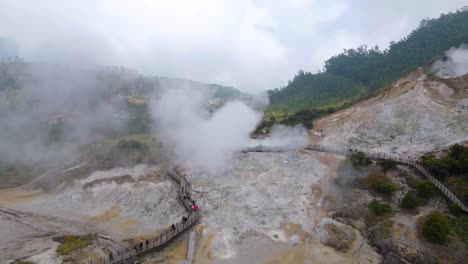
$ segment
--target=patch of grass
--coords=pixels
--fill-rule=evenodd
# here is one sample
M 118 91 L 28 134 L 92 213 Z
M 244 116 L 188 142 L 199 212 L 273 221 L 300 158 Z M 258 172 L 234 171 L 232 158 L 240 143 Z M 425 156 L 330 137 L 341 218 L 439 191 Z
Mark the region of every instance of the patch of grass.
M 366 178 L 360 180 L 361 184 L 366 188 L 389 197 L 397 190 L 397 187 L 389 177 L 383 174 L 380 170 L 376 170 L 375 168 L 371 168 L 369 172 L 369 176 Z
M 395 160 L 391 159 L 386 159 L 381 161 L 380 161 L 377 163 L 381 166 L 384 173 L 387 173 L 388 171 L 397 169 L 397 162 Z
M 422 198 L 424 199 L 428 199 L 434 195 L 437 191 L 437 189 L 434 184 L 430 181 L 425 179 L 426 180 L 421 180 L 417 181 L 416 185 L 417 195 Z
M 371 164 L 372 162 L 372 160 L 366 156 L 367 155 L 363 152 L 360 151 L 351 155 L 351 159 L 353 166 L 358 167 L 367 166 Z
M 27 183 L 32 179 L 31 167 L 18 164 L 13 164 L 5 162 L 0 161 L 0 189 L 17 187 Z
M 454 192 L 455 195 L 461 199 L 464 203 L 468 203 L 468 178 L 464 177 L 451 176 L 446 178 L 444 182 L 447 187 Z
M 424 238 L 433 243 L 438 244 L 446 244 L 449 240 L 449 221 L 446 215 L 440 212 L 436 211 L 429 215 L 423 220 L 422 225 L 422 234 Z
M 34 264 L 34 262 L 28 261 L 22 261 L 16 260 L 12 263 L 15 264 Z
M 381 241 L 392 237 L 392 231 L 393 221 L 387 218 L 387 219 L 377 222 L 376 224 L 369 228 L 369 235 L 371 240 L 375 242 Z
M 378 216 L 388 215 L 392 213 L 393 211 L 391 206 L 389 205 L 391 204 L 383 203 L 382 203 L 376 200 L 373 200 L 368 206 L 372 213 Z
M 162 144 L 151 134 L 136 134 L 127 136 L 117 137 L 105 140 L 99 143 L 94 144 L 88 147 L 87 152 L 87 156 L 92 160 L 96 167 L 95 169 L 106 169 L 118 166 L 131 166 L 140 163 L 147 163 L 154 164 L 160 162 L 164 156 L 161 153 Z
M 468 248 L 468 214 L 463 212 L 457 216 L 453 219 L 450 220 L 450 233 L 455 235 L 456 236 L 464 243 L 466 248 Z
M 371 187 L 377 192 L 386 195 L 391 196 L 393 193 L 397 188 L 395 184 L 387 177 L 382 177 L 380 178 L 373 178 L 371 181 Z
M 60 255 L 67 255 L 71 253 L 72 251 L 91 245 L 93 240 L 95 236 L 92 232 L 88 234 L 82 236 L 78 235 L 67 235 L 60 237 L 56 238 L 56 242 L 57 241 L 61 243 L 58 247 L 56 252 Z
M 402 200 L 401 204 L 401 208 L 402 208 L 409 211 L 416 210 L 420 204 L 420 200 L 417 196 L 410 192 L 408 192 L 404 197 Z

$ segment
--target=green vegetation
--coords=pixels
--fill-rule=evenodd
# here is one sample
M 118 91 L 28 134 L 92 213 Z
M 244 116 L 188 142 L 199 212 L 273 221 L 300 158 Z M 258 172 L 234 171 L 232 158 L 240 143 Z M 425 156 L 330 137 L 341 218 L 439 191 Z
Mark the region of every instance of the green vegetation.
M 140 163 L 147 163 L 154 164 L 160 162 L 162 159 L 161 151 L 162 145 L 152 134 L 135 134 L 134 135 L 124 136 L 105 140 L 101 142 L 89 145 L 86 149 L 86 154 L 93 163 L 94 169 L 108 169 L 117 166 L 131 166 Z
M 28 261 L 24 261 L 16 260 L 11 264 L 34 264 L 34 262 Z
M 369 228 L 369 237 L 372 242 L 375 243 L 381 242 L 383 240 L 388 239 L 392 237 L 392 230 L 393 222 L 391 219 L 387 218 L 380 217 L 379 219 L 375 219 L 376 222 Z
M 353 166 L 358 167 L 367 166 L 371 164 L 372 162 L 370 158 L 368 158 L 364 152 L 358 151 L 360 152 L 355 153 L 351 155 L 351 159 Z
M 125 105 L 124 109 L 129 115 L 126 126 L 127 129 L 126 134 L 137 134 L 148 133 L 150 130 L 150 126 L 151 122 L 149 112 L 148 106 L 142 99 L 136 99 L 141 101 L 144 103 L 138 104 L 133 103 L 128 99 Z
M 306 109 L 332 107 L 337 108 L 341 106 L 368 96 L 388 84 L 405 76 L 420 67 L 443 56 L 444 51 L 452 47 L 468 42 L 468 11 L 458 11 L 454 13 L 444 14 L 436 19 L 423 19 L 418 28 L 411 32 L 408 36 L 397 42 L 391 42 L 389 48 L 381 51 L 378 46 L 370 47 L 363 45 L 355 49 L 349 49 L 338 55 L 334 56 L 326 61 L 324 70 L 314 74 L 309 72 L 299 71 L 297 75 L 289 82 L 287 86 L 269 91 L 271 105 L 267 112 L 286 112 L 291 113 Z
M 431 197 L 437 192 L 437 188 L 435 187 L 431 181 L 427 180 L 420 180 L 416 182 L 416 185 L 417 195 L 422 198 L 427 199 Z
M 449 241 L 449 221 L 447 217 L 442 213 L 437 211 L 432 213 L 423 221 L 422 226 L 422 235 L 429 241 L 433 243 L 439 244 L 443 244 Z
M 261 134 L 268 133 L 270 132 L 272 127 L 276 122 L 276 118 L 273 116 L 267 116 L 265 115 L 262 120 L 260 124 L 259 124 L 254 132 L 254 134 Z
M 468 246 L 468 214 L 460 210 L 455 218 L 451 219 L 450 220 L 450 233 L 453 234 L 461 239 L 464 243 L 467 248 Z
M 29 166 L 18 164 L 11 163 L 0 161 L 0 189 L 10 188 L 19 186 L 24 184 L 30 181 L 32 177 L 32 168 Z
M 264 117 L 262 121 L 257 127 L 254 133 L 259 135 L 265 131 L 267 133 L 271 131 L 271 127 L 276 123 L 285 125 L 290 126 L 294 126 L 300 124 L 304 125 L 308 129 L 312 129 L 314 120 L 332 113 L 336 111 L 336 110 L 332 108 L 326 109 L 310 109 L 302 110 L 292 114 L 288 115 L 279 115 L 275 116 L 275 115 L 271 113 L 267 113 Z
M 392 213 L 392 207 L 387 203 L 382 203 L 376 200 L 373 200 L 368 206 L 368 207 L 375 215 L 380 216 L 387 215 Z
M 341 105 L 352 97 L 358 97 L 366 92 L 365 86 L 360 83 L 337 75 L 324 72 L 313 74 L 303 71 L 299 71 L 297 75 L 289 83 L 286 87 L 269 91 L 270 101 L 272 105 L 268 110 L 269 112 L 282 111 L 294 112 L 308 108 L 320 108 L 324 106 Z
M 63 121 L 59 121 L 49 125 L 48 142 L 50 144 L 54 144 L 63 142 L 64 138 L 64 123 Z
M 415 210 L 419 206 L 420 202 L 419 198 L 417 196 L 410 192 L 408 192 L 404 197 L 402 200 L 401 205 L 402 208 L 406 210 Z
M 91 245 L 95 235 L 91 233 L 82 236 L 78 235 L 66 235 L 55 239 L 62 244 L 58 245 L 57 252 L 60 255 L 67 255 L 71 253 L 72 251 Z
M 397 169 L 397 164 L 398 164 L 395 160 L 391 159 L 386 159 L 379 162 L 377 163 L 381 166 L 384 173 L 387 173 L 388 171 Z
M 370 183 L 372 188 L 377 192 L 386 195 L 392 195 L 394 191 L 396 191 L 397 188 L 395 184 L 387 177 L 383 176 L 384 177 L 374 177 L 370 179 Z
M 468 147 L 463 146 L 459 144 L 456 144 L 451 147 L 447 156 L 441 159 L 437 158 L 433 155 L 426 155 L 421 158 L 421 164 L 429 170 L 434 174 L 440 178 L 444 178 L 449 175 L 458 175 L 462 177 L 468 178 Z
M 438 158 L 433 155 L 426 155 L 421 158 L 421 164 L 425 167 L 436 177 L 440 180 L 460 198 L 464 203 L 468 203 L 468 147 L 458 144 L 454 144 L 449 150 L 448 154 L 444 157 Z

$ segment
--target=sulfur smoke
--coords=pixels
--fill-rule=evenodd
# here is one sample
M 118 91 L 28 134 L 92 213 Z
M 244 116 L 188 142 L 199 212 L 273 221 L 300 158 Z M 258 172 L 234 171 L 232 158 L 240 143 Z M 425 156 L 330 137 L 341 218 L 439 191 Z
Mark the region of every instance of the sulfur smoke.
M 151 111 L 155 125 L 155 132 L 165 145 L 167 150 L 172 151 L 174 163 L 182 163 L 200 169 L 207 170 L 213 173 L 220 172 L 225 168 L 230 157 L 235 153 L 243 149 L 249 143 L 249 135 L 255 128 L 262 118 L 262 114 L 252 109 L 242 102 L 237 101 L 229 102 L 212 113 L 207 110 L 203 102 L 207 102 L 204 94 L 193 90 L 181 88 L 167 90 L 158 98 L 151 103 Z
M 27 163 L 55 163 L 62 164 L 76 158 L 80 151 L 79 146 L 92 142 L 97 134 L 103 133 L 122 128 L 127 114 L 122 111 L 111 102 L 103 99 L 103 92 L 102 85 L 96 78 L 96 69 L 86 69 L 61 65 L 27 64 L 18 63 L 22 71 L 11 74 L 21 88 L 9 89 L 0 92 L 0 161 Z M 53 143 L 58 141 L 62 143 Z
M 461 76 L 468 73 L 468 44 L 463 44 L 458 48 L 453 47 L 446 51 L 443 59 L 436 61 L 433 65 L 432 70 L 438 77 L 445 78 L 452 78 L 456 77 Z
M 309 136 L 306 129 L 303 125 L 299 124 L 294 127 L 290 127 L 279 124 L 274 125 L 268 138 L 260 140 L 251 140 L 250 147 L 253 147 L 261 145 L 267 147 L 282 149 L 286 150 L 303 148 L 308 146 L 309 142 Z

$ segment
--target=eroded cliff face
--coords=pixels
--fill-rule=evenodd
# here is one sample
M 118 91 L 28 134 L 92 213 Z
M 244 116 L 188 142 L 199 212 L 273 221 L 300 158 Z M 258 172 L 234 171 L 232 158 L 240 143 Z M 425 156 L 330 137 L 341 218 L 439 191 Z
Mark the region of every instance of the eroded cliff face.
M 468 75 L 452 79 L 442 79 L 428 76 L 421 67 L 415 72 L 397 82 L 373 98 L 364 101 L 344 110 L 318 120 L 315 124 L 314 130 L 322 131 L 322 137 L 312 136 L 312 144 L 317 144 L 322 146 L 348 148 L 356 148 L 374 152 L 382 152 L 415 155 L 441 148 L 468 140 Z

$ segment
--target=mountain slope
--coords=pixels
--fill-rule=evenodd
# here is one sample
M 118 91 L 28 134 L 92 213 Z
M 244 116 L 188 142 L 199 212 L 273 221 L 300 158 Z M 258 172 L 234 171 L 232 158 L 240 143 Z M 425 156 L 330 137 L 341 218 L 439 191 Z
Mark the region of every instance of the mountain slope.
M 270 111 L 284 111 L 293 112 L 306 108 L 322 108 L 330 106 L 336 106 L 355 99 L 367 92 L 371 92 L 391 82 L 401 78 L 425 64 L 443 55 L 443 52 L 452 47 L 457 47 L 463 43 L 468 43 L 468 10 L 463 9 L 454 13 L 444 14 L 436 19 L 425 19 L 420 24 L 410 35 L 397 42 L 392 42 L 387 50 L 381 51 L 377 46 L 368 48 L 364 45 L 356 49 L 344 50 L 344 52 L 326 61 L 324 71 L 314 74 L 300 71 L 286 87 L 269 91 L 271 104 Z
M 357 148 L 375 152 L 418 154 L 440 148 L 446 147 L 455 143 L 468 141 L 468 75 L 451 79 L 442 79 L 428 76 L 424 69 L 420 68 L 408 76 L 397 81 L 389 88 L 372 98 L 359 103 L 349 108 L 320 119 L 316 121 L 314 129 L 322 132 L 323 137 L 312 136 L 313 143 L 328 146 L 347 148 Z

